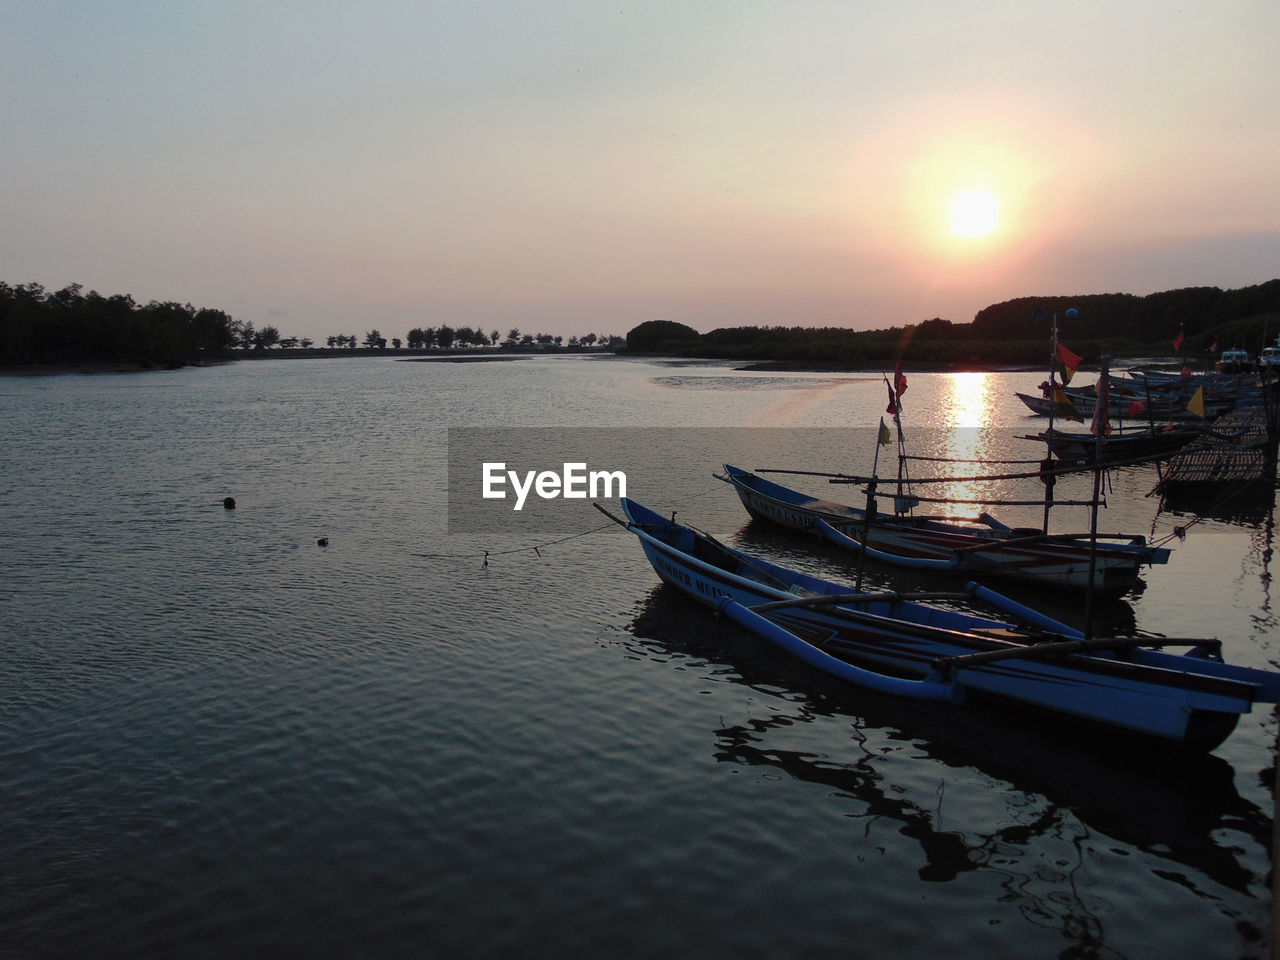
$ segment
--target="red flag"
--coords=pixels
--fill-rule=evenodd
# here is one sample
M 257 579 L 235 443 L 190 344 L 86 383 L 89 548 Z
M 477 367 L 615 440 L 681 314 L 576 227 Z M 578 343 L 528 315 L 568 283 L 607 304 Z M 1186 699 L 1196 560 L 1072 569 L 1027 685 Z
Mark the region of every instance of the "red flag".
M 890 414 L 897 414 L 898 408 L 892 388 L 891 388 L 886 381 L 886 385 L 888 392 L 888 405 L 885 411 Z
M 1081 358 L 1059 343 L 1057 347 L 1057 366 L 1063 385 L 1069 384 L 1076 371 L 1081 363 Z
M 1189 380 L 1192 377 L 1193 373 L 1190 367 L 1184 365 L 1180 373 L 1181 378 L 1184 382 Z
M 907 388 L 907 379 L 902 370 L 902 366 L 901 357 L 899 356 L 895 367 L 894 390 L 899 399 Z
M 1173 342 L 1174 351 L 1180 351 L 1184 340 L 1184 333 L 1181 329 Z
M 1137 418 L 1145 411 L 1145 403 L 1141 400 L 1136 400 L 1131 403 L 1129 410 L 1129 414 L 1130 418 Z

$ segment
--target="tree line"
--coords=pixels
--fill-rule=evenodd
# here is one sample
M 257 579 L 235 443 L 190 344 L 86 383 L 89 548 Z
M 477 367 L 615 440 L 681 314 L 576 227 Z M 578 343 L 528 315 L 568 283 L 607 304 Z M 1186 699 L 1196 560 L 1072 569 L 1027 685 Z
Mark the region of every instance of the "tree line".
M 675 321 L 647 321 L 630 330 L 625 338 L 601 333 L 569 338 L 511 328 L 506 334 L 464 326 L 413 327 L 402 343 L 410 350 L 486 348 L 512 351 L 609 349 L 704 358 L 882 365 L 902 356 L 915 363 L 945 366 L 1034 364 L 1047 361 L 1050 327 L 1056 321 L 1059 338 L 1088 362 L 1107 352 L 1115 356 L 1173 355 L 1175 338 L 1184 357 L 1236 345 L 1255 351 L 1280 334 L 1280 283 L 1280 279 L 1233 291 L 1210 287 L 1185 288 L 1146 295 L 1108 294 L 1016 298 L 986 307 L 969 324 L 934 318 L 910 326 L 860 331 L 840 327 L 724 326 L 703 334 Z M 138 304 L 130 295 L 105 296 L 73 284 L 51 293 L 36 283 L 12 285 L 0 281 L 0 365 L 115 363 L 145 366 L 170 366 L 255 353 L 313 347 L 310 338 L 282 337 L 277 327 L 238 321 L 222 310 L 169 301 Z M 326 340 L 329 349 L 400 350 L 401 338 L 385 339 L 377 329 L 367 331 L 362 341 L 353 334 L 333 335 Z
M 892 365 L 900 355 L 916 364 L 950 367 L 1041 364 L 1048 361 L 1050 335 L 1056 318 L 1059 339 L 1089 362 L 1103 356 L 1194 356 L 1237 345 L 1256 353 L 1263 345 L 1275 343 L 1280 330 L 1280 279 L 1241 289 L 1187 288 L 1142 296 L 1115 294 L 1018 298 L 983 308 L 969 324 L 934 318 L 908 326 L 862 331 L 839 327 L 759 326 L 720 327 L 704 334 L 675 321 L 647 321 L 627 332 L 626 352 L 704 358 L 854 365 Z
M 310 338 L 283 335 L 273 324 L 257 327 L 250 321 L 240 321 L 221 310 L 168 301 L 139 304 L 129 295 L 105 296 L 74 283 L 52 293 L 36 283 L 10 285 L 0 281 L 0 366 L 48 365 L 67 366 L 104 363 L 146 367 L 170 366 L 278 351 L 310 350 L 314 344 Z M 377 329 L 367 331 L 362 340 L 352 333 L 327 336 L 329 350 L 400 350 L 402 345 L 411 350 L 450 349 L 487 347 L 513 351 L 555 349 L 621 348 L 625 341 L 617 335 L 593 334 L 569 338 L 543 333 L 525 333 L 511 327 L 504 340 L 499 331 L 443 324 L 437 327 L 413 327 L 404 339 L 383 337 Z
M 511 328 L 504 338 L 498 328 L 485 333 L 482 329 L 463 326 L 455 329 L 447 324 L 438 327 L 416 328 L 409 331 L 406 344 L 409 349 L 449 349 L 457 347 L 478 346 L 500 347 L 507 350 L 547 348 L 610 346 L 621 346 L 624 341 L 620 336 L 591 333 L 566 339 L 562 336 L 543 333 L 522 333 L 519 328 Z
M 49 294 L 37 283 L 10 285 L 0 281 L 0 362 L 5 365 L 111 363 L 146 366 L 170 366 L 230 356 L 236 347 L 258 335 L 249 324 L 241 324 L 223 311 L 170 301 L 139 304 L 129 295 L 104 296 L 95 291 L 84 293 L 78 283 Z
M 464 326 L 456 328 L 448 325 L 436 327 L 415 327 L 409 331 L 404 341 L 397 337 L 389 340 L 376 329 L 367 331 L 362 341 L 358 341 L 355 335 L 337 335 L 328 337 L 326 343 L 329 348 L 354 350 L 358 347 L 373 350 L 385 350 L 389 344 L 398 351 L 403 346 L 410 350 L 447 350 L 474 347 L 500 348 L 504 350 L 573 349 L 599 347 L 620 348 L 625 344 L 624 338 L 616 335 L 594 334 L 570 337 L 567 341 L 562 335 L 522 333 L 518 328 L 512 328 L 504 339 L 499 330 L 493 329 L 487 333 L 481 329 Z

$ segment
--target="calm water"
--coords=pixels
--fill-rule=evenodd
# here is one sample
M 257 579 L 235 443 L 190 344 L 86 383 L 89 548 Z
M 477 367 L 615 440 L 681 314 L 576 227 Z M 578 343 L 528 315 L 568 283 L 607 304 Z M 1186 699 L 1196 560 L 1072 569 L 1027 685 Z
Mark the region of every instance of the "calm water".
M 576 539 L 446 532 L 447 428 L 525 426 L 874 428 L 885 403 L 884 383 L 867 375 L 747 373 L 724 366 L 540 357 L 511 363 L 405 363 L 388 360 L 268 361 L 151 374 L 0 378 L 5 455 L 0 464 L 0 623 L 0 957 L 491 956 L 865 957 L 950 952 L 1001 957 L 1265 957 L 1269 935 L 1274 714 L 1259 708 L 1214 755 L 1185 763 L 1009 713 L 908 705 L 858 692 L 808 672 L 658 586 L 633 537 L 588 518 Z M 1170 634 L 1221 636 L 1231 659 L 1262 666 L 1276 659 L 1268 511 L 1223 510 L 1190 526 L 1168 565 L 1150 571 L 1147 590 L 1101 612 L 1117 623 Z M 914 449 L 943 457 L 1036 457 L 1040 450 L 1016 437 L 1036 426 L 1012 396 L 1038 375 L 911 375 L 906 418 Z M 853 577 L 847 559 L 748 523 L 731 490 L 709 474 L 743 451 L 657 449 L 629 492 L 736 542 L 837 578 Z M 1160 512 L 1150 471 L 1117 472 L 1102 527 L 1167 537 L 1193 514 Z M 835 445 L 741 466 L 865 467 L 872 452 Z M 1061 511 L 1054 527 L 1088 526 L 1084 514 Z M 1085 478 L 1059 485 L 1058 497 L 1089 493 Z M 1012 507 L 1004 515 L 1034 523 L 1039 511 Z M 869 569 L 872 583 L 911 584 Z

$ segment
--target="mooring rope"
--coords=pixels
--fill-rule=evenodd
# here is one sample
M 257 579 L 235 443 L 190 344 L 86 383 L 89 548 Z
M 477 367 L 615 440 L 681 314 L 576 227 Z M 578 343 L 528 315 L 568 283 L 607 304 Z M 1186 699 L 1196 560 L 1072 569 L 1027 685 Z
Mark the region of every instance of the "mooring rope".
M 553 546 L 595 534 L 614 527 L 615 523 L 612 522 L 554 539 L 523 546 L 501 550 L 482 550 L 459 553 L 442 553 L 438 554 L 420 553 L 411 553 L 410 556 L 421 559 L 467 561 L 482 560 L 482 569 L 488 567 L 491 560 L 501 557 L 533 552 L 538 558 L 542 558 L 541 549 Z M 690 501 L 719 492 L 713 490 L 695 494 L 673 502 L 680 507 Z M 672 517 L 676 516 L 673 510 Z

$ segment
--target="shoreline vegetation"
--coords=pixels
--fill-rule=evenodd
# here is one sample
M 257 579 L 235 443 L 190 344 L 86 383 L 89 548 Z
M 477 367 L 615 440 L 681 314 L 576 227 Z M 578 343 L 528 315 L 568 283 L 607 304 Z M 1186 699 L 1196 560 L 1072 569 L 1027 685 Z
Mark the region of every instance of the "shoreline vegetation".
M 1108 294 L 1019 298 L 985 307 L 967 324 L 936 318 L 903 327 L 861 331 L 837 327 L 722 327 L 703 334 L 684 324 L 663 320 L 641 322 L 623 337 L 599 334 L 568 338 L 512 329 L 505 335 L 462 327 L 412 328 L 403 343 L 371 329 L 360 342 L 354 334 L 329 336 L 325 346 L 235 319 L 222 310 L 168 302 L 138 303 L 129 295 L 104 296 L 75 284 L 49 294 L 39 284 L 0 285 L 0 373 L 14 375 L 143 371 L 251 359 L 383 357 L 413 362 L 486 362 L 550 355 L 658 356 L 691 361 L 735 361 L 747 370 L 841 372 L 884 369 L 900 360 L 905 368 L 928 371 L 1040 369 L 1047 363 L 1051 326 L 1056 317 L 1059 339 L 1091 365 L 1104 355 L 1199 364 L 1214 359 L 1214 351 L 1240 346 L 1255 353 L 1280 335 L 1280 279 L 1234 290 L 1198 286 L 1146 295 Z

